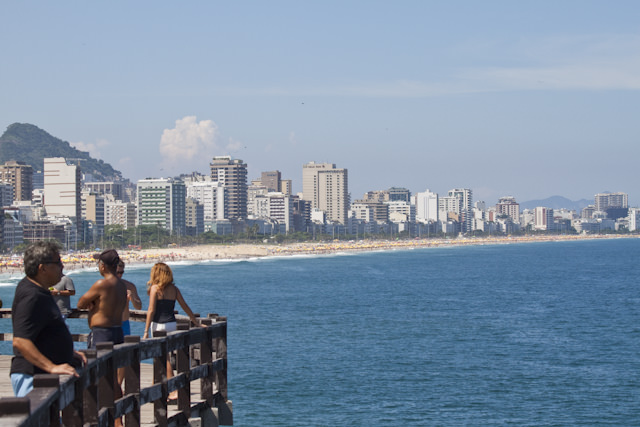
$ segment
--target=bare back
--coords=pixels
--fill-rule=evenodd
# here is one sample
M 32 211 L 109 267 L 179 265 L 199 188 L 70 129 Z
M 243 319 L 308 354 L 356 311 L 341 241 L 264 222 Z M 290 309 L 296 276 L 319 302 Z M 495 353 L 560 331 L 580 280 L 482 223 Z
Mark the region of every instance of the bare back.
M 122 315 L 128 303 L 127 298 L 127 288 L 125 283 L 115 275 L 111 274 L 107 274 L 104 278 L 95 282 L 89 290 L 82 296 L 78 302 L 78 307 L 81 308 L 89 309 L 89 328 L 122 326 Z

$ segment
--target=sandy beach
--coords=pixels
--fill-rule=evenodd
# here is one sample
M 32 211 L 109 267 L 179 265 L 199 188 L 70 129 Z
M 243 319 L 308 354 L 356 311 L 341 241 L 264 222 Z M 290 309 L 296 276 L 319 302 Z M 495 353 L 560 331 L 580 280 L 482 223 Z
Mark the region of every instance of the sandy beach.
M 128 265 L 161 262 L 247 259 L 259 257 L 328 254 L 353 251 L 378 251 L 450 246 L 504 244 L 511 244 L 531 242 L 579 240 L 591 239 L 638 238 L 638 235 L 562 235 L 558 236 L 513 236 L 445 239 L 419 239 L 390 241 L 378 240 L 311 242 L 284 244 L 262 244 L 203 245 L 195 246 L 119 251 L 121 257 Z M 94 267 L 93 252 L 63 253 L 62 260 L 67 271 Z M 1 257 L 0 262 L 0 275 L 23 275 L 22 257 Z

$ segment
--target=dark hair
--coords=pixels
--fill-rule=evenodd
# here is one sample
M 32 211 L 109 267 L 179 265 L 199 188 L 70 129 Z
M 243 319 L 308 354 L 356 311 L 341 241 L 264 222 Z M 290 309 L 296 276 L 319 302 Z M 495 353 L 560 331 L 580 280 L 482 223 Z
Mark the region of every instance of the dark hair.
M 37 241 L 29 246 L 25 251 L 23 258 L 24 270 L 27 277 L 34 278 L 38 273 L 38 266 L 46 262 L 50 262 L 54 260 L 54 258 L 59 257 L 61 248 L 59 244 L 53 241 Z

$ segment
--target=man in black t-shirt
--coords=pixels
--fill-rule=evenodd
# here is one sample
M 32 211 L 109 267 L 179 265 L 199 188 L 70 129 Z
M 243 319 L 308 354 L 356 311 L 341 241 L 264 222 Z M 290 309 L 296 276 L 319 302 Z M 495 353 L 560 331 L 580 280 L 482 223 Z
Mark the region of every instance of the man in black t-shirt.
M 78 376 L 75 369 L 87 360 L 84 355 L 74 351 L 72 338 L 59 309 L 51 295 L 49 288 L 59 282 L 62 276 L 63 265 L 60 258 L 59 249 L 56 243 L 40 241 L 29 246 L 24 255 L 24 265 L 26 277 L 20 281 L 16 288 L 12 309 L 13 341 L 14 356 L 11 365 L 11 378 L 14 394 L 18 397 L 25 396 L 32 388 L 33 374 L 48 373 Z

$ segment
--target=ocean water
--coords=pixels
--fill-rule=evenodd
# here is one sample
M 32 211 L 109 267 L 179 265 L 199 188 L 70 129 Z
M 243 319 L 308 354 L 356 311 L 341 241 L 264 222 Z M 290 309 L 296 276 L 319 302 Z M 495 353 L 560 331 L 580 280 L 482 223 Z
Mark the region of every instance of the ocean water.
M 192 309 L 203 314 L 215 312 L 228 317 L 229 395 L 233 401 L 235 426 L 462 425 L 640 425 L 640 239 L 602 240 L 454 247 L 296 257 L 172 264 L 176 281 Z M 129 267 L 125 275 L 144 294 L 150 266 Z M 79 295 L 98 277 L 95 271 L 72 273 Z M 10 305 L 15 279 L 0 286 L 0 297 Z M 84 321 L 74 321 L 72 329 L 87 329 Z M 142 330 L 142 325 L 134 324 L 134 332 Z

